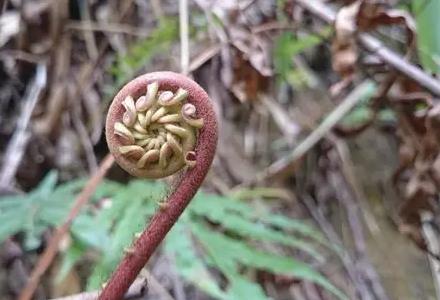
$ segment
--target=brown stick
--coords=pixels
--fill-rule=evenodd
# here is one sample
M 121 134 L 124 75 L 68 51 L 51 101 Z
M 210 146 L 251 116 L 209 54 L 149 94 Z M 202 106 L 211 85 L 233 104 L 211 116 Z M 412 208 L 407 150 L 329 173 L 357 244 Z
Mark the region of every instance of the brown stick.
M 148 289 L 147 282 L 146 280 L 138 279 L 132 285 L 125 295 L 123 299 L 137 299 L 147 294 Z M 90 292 L 86 292 L 65 297 L 54 299 L 51 300 L 97 300 L 97 299 L 99 295 L 99 291 L 94 291 Z
M 30 300 L 37 287 L 41 277 L 46 271 L 51 264 L 58 251 L 59 243 L 68 231 L 73 221 L 80 211 L 83 206 L 87 203 L 106 174 L 115 161 L 111 154 L 107 154 L 103 161 L 101 163 L 97 171 L 88 181 L 81 192 L 77 197 L 65 221 L 61 226 L 57 228 L 48 245 L 38 261 L 31 274 L 31 275 L 19 297 L 19 300 Z
M 358 43 L 368 51 L 373 53 L 379 57 L 384 62 L 400 73 L 413 80 L 436 96 L 440 96 L 440 81 L 429 75 L 421 69 L 405 60 L 402 56 L 385 47 L 379 40 L 368 34 L 362 33 L 358 36 Z M 336 17 L 336 13 L 324 3 L 314 0 L 295 0 L 297 4 L 328 23 L 333 23 Z

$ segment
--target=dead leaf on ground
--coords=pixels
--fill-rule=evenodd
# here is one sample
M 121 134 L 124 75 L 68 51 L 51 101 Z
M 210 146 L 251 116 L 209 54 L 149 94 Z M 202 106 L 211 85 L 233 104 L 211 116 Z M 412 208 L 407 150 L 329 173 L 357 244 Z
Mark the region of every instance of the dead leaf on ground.
M 11 38 L 19 33 L 20 27 L 19 28 L 20 20 L 20 14 L 17 12 L 4 12 L 0 17 L 0 47 L 1 47 L 7 43 Z
M 401 140 L 399 152 L 400 163 L 394 175 L 394 180 L 397 190 L 401 196 L 402 203 L 399 209 L 399 215 L 403 224 L 416 228 L 420 228 L 420 215 L 424 210 L 433 211 L 432 203 L 437 198 L 437 189 L 440 185 L 440 160 L 438 154 L 440 150 L 440 106 L 434 102 L 431 95 L 423 91 L 419 86 L 399 77 L 390 96 L 390 104 L 394 107 L 398 117 L 398 134 Z
M 354 37 L 356 30 L 356 20 L 361 2 L 357 1 L 350 5 L 340 9 L 336 17 L 335 24 L 335 38 L 333 39 L 331 51 L 332 51 L 332 65 L 334 70 L 343 78 L 348 78 L 352 76 L 355 70 L 355 64 L 358 58 L 358 49 Z
M 257 70 L 254 67 L 249 61 L 244 58 L 242 54 L 237 51 L 234 51 L 233 72 L 233 77 L 234 77 L 232 85 L 231 90 L 235 97 L 241 101 L 241 102 L 254 101 L 258 98 L 259 93 L 265 91 L 268 86 L 269 79 L 264 76 Z
M 415 31 L 415 23 L 411 16 L 406 12 L 398 9 L 389 9 L 384 1 L 378 0 L 359 0 L 341 8 L 337 14 L 334 25 L 335 29 L 335 37 L 332 43 L 332 64 L 334 71 L 342 77 L 342 81 L 336 84 L 331 90 L 335 93 L 340 92 L 344 87 L 348 86 L 347 82 L 351 82 L 354 74 L 359 54 L 356 39 L 356 32 L 365 32 L 377 29 L 378 26 L 401 25 L 406 29 L 407 35 L 407 44 L 411 50 L 414 41 Z

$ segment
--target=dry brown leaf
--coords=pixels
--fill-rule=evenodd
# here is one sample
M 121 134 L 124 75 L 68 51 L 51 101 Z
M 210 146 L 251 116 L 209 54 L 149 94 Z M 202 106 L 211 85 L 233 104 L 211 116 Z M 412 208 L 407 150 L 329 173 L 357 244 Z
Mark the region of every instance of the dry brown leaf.
M 406 28 L 407 34 L 407 43 L 409 47 L 413 44 L 415 33 L 415 23 L 411 16 L 405 11 L 394 9 L 387 9 L 386 3 L 382 0 L 358 0 L 340 9 L 336 17 L 334 26 L 335 28 L 335 37 L 332 44 L 332 65 L 334 70 L 344 79 L 351 79 L 355 69 L 355 65 L 358 58 L 358 50 L 355 39 L 355 34 L 359 31 L 368 31 L 376 29 L 379 26 L 398 25 L 402 25 Z
M 233 24 L 228 28 L 228 32 L 233 45 L 242 52 L 243 57 L 250 62 L 250 64 L 264 76 L 272 76 L 273 72 L 271 66 L 271 59 L 272 59 L 270 51 L 271 46 L 271 42 L 264 38 L 254 34 L 253 35 L 251 31 L 240 24 Z
M 257 25 L 269 18 L 266 14 L 272 15 L 271 6 L 267 6 L 266 1 L 262 0 L 254 4 L 250 3 L 246 10 L 241 9 L 240 2 L 230 0 L 224 1 L 218 1 L 196 0 L 196 2 L 204 11 L 214 15 L 220 19 L 223 25 L 216 30 L 219 39 L 224 45 L 220 52 L 222 61 L 221 78 L 223 82 L 241 102 L 251 101 L 257 99 L 257 95 L 267 87 L 268 77 L 273 76 L 272 63 L 272 55 L 271 50 L 273 41 L 267 35 L 253 33 L 251 25 Z
M 350 77 L 353 75 L 355 68 L 355 64 L 358 57 L 358 49 L 354 37 L 356 30 L 356 20 L 361 2 L 362 1 L 356 1 L 354 3 L 339 10 L 335 22 L 335 37 L 332 44 L 332 64 L 333 68 L 338 74 L 344 78 Z
M 437 196 L 437 188 L 440 182 L 440 158 L 438 154 L 440 150 L 440 105 L 434 103 L 430 95 L 420 90 L 419 86 L 407 84 L 405 80 L 400 79 L 397 83 L 397 88 L 394 92 L 391 104 L 392 103 L 395 107 L 399 117 L 398 132 L 402 141 L 399 149 L 400 157 L 399 155 L 400 164 L 394 175 L 396 184 L 400 179 L 401 183 L 397 187 L 403 199 L 403 203 L 399 209 L 399 214 L 403 223 L 407 225 L 420 226 L 420 213 L 425 210 L 433 210 L 432 202 Z
M 427 116 L 426 124 L 427 130 L 430 135 L 434 140 L 434 141 L 439 149 L 440 147 L 440 104 L 436 104 L 428 111 Z
M 243 54 L 237 51 L 234 51 L 233 72 L 233 77 L 234 77 L 232 85 L 231 90 L 235 96 L 242 102 L 253 101 L 257 99 L 260 92 L 264 92 L 268 86 L 269 81 L 267 77 L 262 75 L 250 62 L 243 57 Z
M 414 174 L 408 183 L 406 191 L 405 200 L 399 210 L 399 214 L 403 221 L 408 224 L 414 224 L 418 225 L 420 222 L 420 212 L 424 210 L 431 210 L 432 208 L 430 200 L 436 195 L 436 188 L 432 181 L 427 178 L 421 174 Z
M 363 31 L 367 31 L 375 29 L 379 26 L 398 25 L 402 25 L 406 28 L 407 34 L 407 45 L 411 46 L 414 40 L 415 35 L 416 31 L 416 27 L 415 22 L 411 15 L 406 12 L 402 10 L 396 9 L 385 9 L 383 5 L 380 5 L 376 3 L 371 3 L 371 1 L 364 1 L 359 9 L 359 13 L 357 17 L 357 25 L 359 30 Z

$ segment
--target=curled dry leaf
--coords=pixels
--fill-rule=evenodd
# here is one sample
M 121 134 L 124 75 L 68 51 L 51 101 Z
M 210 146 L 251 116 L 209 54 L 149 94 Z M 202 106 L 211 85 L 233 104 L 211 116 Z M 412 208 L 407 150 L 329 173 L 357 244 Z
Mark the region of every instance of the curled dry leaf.
M 217 17 L 221 22 L 223 26 L 216 29 L 217 36 L 222 43 L 220 56 L 222 60 L 220 76 L 225 86 L 229 89 L 240 102 L 254 101 L 260 93 L 265 91 L 268 85 L 268 78 L 273 76 L 271 47 L 272 41 L 268 35 L 261 33 L 257 33 L 253 32 L 253 25 L 260 24 L 262 20 L 274 18 L 276 13 L 275 6 L 270 5 L 267 0 L 249 1 L 246 9 L 242 9 L 243 3 L 231 0 L 219 1 L 195 0 L 196 3 L 205 11 Z
M 388 9 L 383 1 L 377 0 L 358 0 L 340 9 L 336 17 L 335 24 L 335 37 L 332 44 L 332 65 L 334 70 L 345 80 L 351 80 L 355 70 L 355 64 L 358 58 L 358 50 L 355 39 L 356 32 L 361 31 L 368 31 L 376 29 L 378 26 L 397 25 L 403 25 L 407 32 L 407 43 L 409 47 L 413 44 L 415 33 L 415 22 L 407 12 L 395 9 Z
M 233 63 L 233 72 L 234 70 L 233 79 L 233 83 L 231 87 L 231 90 L 234 95 L 238 99 L 242 102 L 252 101 L 257 99 L 260 93 L 266 91 L 269 82 L 268 77 L 264 76 L 256 69 L 252 65 L 244 56 L 244 55 L 238 51 L 232 51 L 235 55 Z
M 405 80 L 397 80 L 397 86 L 390 100 L 398 115 L 398 134 L 401 140 L 399 152 L 399 166 L 394 175 L 394 182 L 399 193 L 403 201 L 398 213 L 404 225 L 416 228 L 420 227 L 420 213 L 425 210 L 433 210 L 432 204 L 437 195 L 437 187 L 440 186 L 440 147 L 440 105 L 436 104 L 429 94 L 424 93 L 419 87 L 407 84 Z
M 360 5 L 357 17 L 357 26 L 360 31 L 367 31 L 375 29 L 379 26 L 396 25 L 402 25 L 406 29 L 407 37 L 407 46 L 411 46 L 414 40 L 415 35 L 416 31 L 416 27 L 414 19 L 405 11 L 397 9 L 387 9 L 383 3 L 379 3 L 372 1 L 362 1 L 361 5 Z
M 352 76 L 354 72 L 355 66 L 358 56 L 358 51 L 354 36 L 356 31 L 356 20 L 361 2 L 357 1 L 349 5 L 340 9 L 336 17 L 335 24 L 335 37 L 333 40 L 331 51 L 332 51 L 332 67 L 338 74 L 344 78 L 347 78 Z

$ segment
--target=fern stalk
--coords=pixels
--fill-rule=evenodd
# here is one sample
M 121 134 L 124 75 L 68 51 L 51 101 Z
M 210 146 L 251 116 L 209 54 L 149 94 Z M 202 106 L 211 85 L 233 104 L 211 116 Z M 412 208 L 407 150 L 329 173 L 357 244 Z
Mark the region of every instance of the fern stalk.
M 161 207 L 153 217 L 149 225 L 141 234 L 126 254 L 100 294 L 99 299 L 104 300 L 114 300 L 121 299 L 158 246 L 177 220 L 191 200 L 202 183 L 209 169 L 215 153 L 217 142 L 217 122 L 213 107 L 207 94 L 197 83 L 182 75 L 170 72 L 156 72 L 143 75 L 128 83 L 116 96 L 109 110 L 106 126 L 106 135 L 110 150 L 119 164 L 133 175 L 146 174 L 145 170 L 141 170 L 136 166 L 136 162 L 121 154 L 119 150 L 121 144 L 114 130 L 115 123 L 120 122 L 126 112 L 123 108 L 123 103 L 127 96 L 138 97 L 146 93 L 146 87 L 150 84 L 157 82 L 160 90 L 177 92 L 180 88 L 188 92 L 188 100 L 190 104 L 194 105 L 199 118 L 203 120 L 203 126 L 199 131 L 194 151 L 189 151 L 192 157 L 188 158 L 193 162 L 177 181 L 173 190 Z

